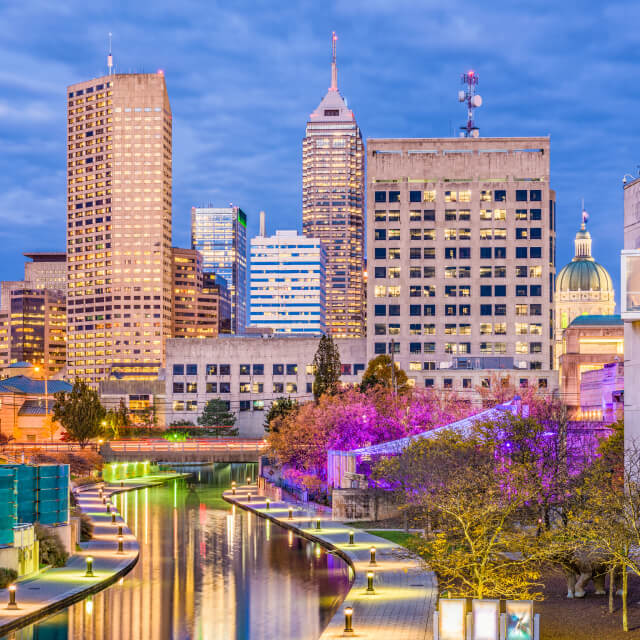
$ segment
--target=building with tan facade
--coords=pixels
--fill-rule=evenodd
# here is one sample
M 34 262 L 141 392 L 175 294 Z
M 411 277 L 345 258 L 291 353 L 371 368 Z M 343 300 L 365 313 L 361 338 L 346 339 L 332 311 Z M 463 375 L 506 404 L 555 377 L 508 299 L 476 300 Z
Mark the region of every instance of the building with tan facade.
M 477 386 L 490 384 L 493 376 L 508 377 L 517 385 L 555 389 L 558 380 L 553 370 L 553 285 L 555 270 L 555 195 L 550 186 L 549 137 L 521 138 L 368 139 L 367 144 L 367 254 L 368 276 L 367 317 L 367 359 L 390 352 L 415 385 L 456 389 L 472 393 Z
M 364 144 L 355 117 L 338 90 L 335 50 L 336 38 L 334 33 L 331 86 L 319 105 L 310 115 L 303 141 L 303 158 L 302 229 L 305 236 L 321 240 L 326 250 L 326 329 L 336 337 L 362 337 L 365 333 L 364 270 Z
M 171 241 L 172 199 L 172 117 L 164 74 L 160 71 L 154 74 L 113 74 L 68 86 L 67 185 L 67 266 L 68 328 L 67 357 L 69 377 L 95 382 L 107 377 L 114 366 L 149 365 L 160 366 L 164 360 L 164 340 L 171 335 L 172 267 Z

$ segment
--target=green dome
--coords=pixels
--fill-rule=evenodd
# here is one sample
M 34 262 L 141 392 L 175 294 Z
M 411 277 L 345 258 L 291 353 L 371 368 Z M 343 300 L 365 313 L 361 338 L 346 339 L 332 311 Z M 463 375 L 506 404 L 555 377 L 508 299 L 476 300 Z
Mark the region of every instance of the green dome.
M 581 291 L 613 291 L 613 285 L 612 280 L 606 269 L 596 262 L 591 258 L 574 258 L 574 260 L 561 269 L 556 278 L 556 289 L 558 292 Z

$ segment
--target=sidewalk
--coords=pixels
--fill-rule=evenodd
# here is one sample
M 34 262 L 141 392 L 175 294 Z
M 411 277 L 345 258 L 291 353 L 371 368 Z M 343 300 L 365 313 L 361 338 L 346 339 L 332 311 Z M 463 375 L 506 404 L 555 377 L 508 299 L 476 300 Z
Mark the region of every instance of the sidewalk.
M 255 486 L 240 486 L 234 496 L 230 490 L 222 494 L 225 500 L 253 512 L 328 548 L 348 562 L 355 572 L 355 578 L 350 591 L 319 640 L 348 637 L 375 640 L 430 640 L 432 636 L 432 621 L 437 595 L 437 585 L 435 575 L 425 567 L 420 559 L 412 555 L 405 549 L 383 539 L 333 520 L 329 513 L 294 507 L 293 518 L 289 520 L 289 503 L 271 501 L 267 511 L 265 497 L 260 495 Z M 344 611 L 346 607 L 353 607 L 353 634 L 344 634 Z M 367 593 L 367 571 L 374 571 L 374 594 Z M 376 549 L 376 565 L 370 565 L 370 549 L 374 545 Z M 354 545 L 349 545 L 349 531 L 354 531 Z M 319 517 L 321 529 L 315 528 Z M 251 501 L 247 500 L 247 493 L 251 494 Z
M 71 556 L 65 567 L 48 569 L 32 577 L 17 582 L 16 601 L 19 608 L 14 610 L 5 609 L 10 594 L 7 589 L 0 589 L 0 636 L 15 628 L 22 626 L 71 604 L 110 585 L 131 569 L 138 560 L 139 544 L 119 514 L 114 525 L 99 495 L 99 489 L 95 484 L 86 489 L 79 487 L 74 492 L 78 505 L 92 520 L 94 527 L 93 540 L 82 544 L 83 550 Z M 171 473 L 124 481 L 124 486 L 104 485 L 104 494 L 108 502 L 112 494 L 157 485 L 182 475 Z M 93 559 L 93 577 L 86 577 L 86 559 L 90 555 Z M 123 553 L 118 553 L 118 525 L 122 525 L 123 539 Z

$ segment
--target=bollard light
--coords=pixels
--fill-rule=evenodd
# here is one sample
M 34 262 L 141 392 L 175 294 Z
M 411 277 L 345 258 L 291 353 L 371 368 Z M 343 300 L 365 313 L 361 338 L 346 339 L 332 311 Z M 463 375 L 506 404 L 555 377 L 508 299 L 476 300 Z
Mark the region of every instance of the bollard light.
M 349 545 L 354 545 L 354 531 L 349 531 Z
M 249 486 L 251 483 L 251 478 L 248 476 L 247 475 L 246 481 Z
M 120 524 L 118 527 L 118 536 L 122 536 L 123 534 L 123 525 Z
M 232 494 L 235 495 L 236 491 L 236 483 L 234 480 L 232 483 Z
M 316 529 L 319 530 L 321 529 L 321 520 L 322 519 L 318 518 L 316 520 Z
M 103 490 L 101 486 L 99 489 L 99 497 L 102 498 L 103 498 Z
M 106 498 L 103 494 L 102 499 L 103 506 L 105 503 L 106 505 Z
M 124 536 L 119 534 L 118 539 L 118 548 L 117 553 L 119 554 L 123 554 L 124 552 L 123 544 L 124 542 Z
M 288 519 L 291 520 L 293 519 L 293 508 L 290 506 L 288 510 Z
M 376 565 L 376 548 L 377 547 L 373 546 L 370 549 L 370 564 L 372 565 Z
M 266 510 L 269 510 L 270 508 L 270 500 L 268 497 L 266 500 Z
M 117 523 L 116 522 L 116 511 L 114 510 L 111 514 L 111 519 L 113 524 Z
M 5 609 L 18 609 L 16 602 L 16 586 L 17 585 L 13 584 L 8 587 L 9 593 L 9 601 Z
M 247 502 L 251 502 L 251 494 L 249 493 L 247 493 Z
M 344 633 L 353 633 L 352 621 L 353 611 L 352 607 L 346 607 L 344 611 L 345 617 L 345 624 Z
M 91 556 L 87 556 L 86 559 L 86 571 L 85 576 L 88 577 L 94 577 L 93 566 L 93 559 Z
M 109 513 L 111 512 L 111 505 L 109 502 L 106 506 L 106 512 Z
M 367 574 L 367 593 L 375 593 L 373 585 L 374 573 L 373 571 L 368 571 Z

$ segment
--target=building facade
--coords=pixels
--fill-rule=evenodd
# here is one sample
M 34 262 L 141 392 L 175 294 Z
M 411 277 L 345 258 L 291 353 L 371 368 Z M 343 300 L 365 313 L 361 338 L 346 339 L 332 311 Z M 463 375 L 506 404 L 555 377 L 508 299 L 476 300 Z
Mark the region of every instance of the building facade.
M 243 333 L 246 326 L 247 240 L 246 235 L 247 223 L 246 214 L 238 207 L 231 206 L 226 208 L 200 207 L 191 207 L 191 227 L 192 249 L 197 249 L 203 255 L 203 269 L 205 273 L 218 275 L 226 281 L 231 303 L 231 332 L 238 334 Z
M 50 289 L 20 289 L 10 290 L 6 309 L 0 312 L 0 368 L 21 362 L 36 366 L 45 371 L 47 376 L 55 376 L 66 366 L 66 320 L 64 292 Z
M 241 337 L 230 336 L 207 340 L 168 340 L 166 382 L 167 424 L 179 420 L 187 420 L 195 424 L 207 401 L 216 398 L 221 398 L 237 416 L 236 424 L 242 437 L 263 437 L 265 412 L 275 399 L 285 396 L 303 402 L 313 399 L 312 385 L 315 377 L 312 364 L 318 345 L 318 338 L 277 336 L 269 337 Z M 365 339 L 337 339 L 342 365 L 341 382 L 348 384 L 359 382 L 366 366 Z
M 30 288 L 37 289 L 48 289 L 66 292 L 67 284 L 67 277 L 66 256 L 66 252 L 31 252 L 22 254 L 31 261 L 25 262 L 25 280 Z
M 480 384 L 489 385 L 493 373 L 513 378 L 517 384 L 554 388 L 558 380 L 553 370 L 553 286 L 555 270 L 555 193 L 550 189 L 549 138 L 520 138 L 373 139 L 367 141 L 367 254 L 368 276 L 367 315 L 367 359 L 390 352 L 415 384 L 471 391 Z
M 555 367 L 559 368 L 563 342 L 563 332 L 579 315 L 612 315 L 615 310 L 615 297 L 612 280 L 605 268 L 593 259 L 591 250 L 592 244 L 591 234 L 586 230 L 586 216 L 583 211 L 583 221 L 575 239 L 575 255 L 571 262 L 560 270 L 556 279 L 555 304 Z
M 579 418 L 585 420 L 602 420 L 608 422 L 612 422 L 622 418 L 624 413 L 624 364 L 621 360 L 604 365 L 602 368 L 585 372 L 581 379 L 580 386 L 580 409 Z
M 575 412 L 582 406 L 581 391 L 582 378 L 589 371 L 602 369 L 605 365 L 618 361 L 622 362 L 624 358 L 624 325 L 619 315 L 579 315 L 563 330 L 559 361 L 559 375 L 561 396 L 566 405 Z
M 209 338 L 218 336 L 221 321 L 219 314 L 221 293 L 225 291 L 223 287 L 216 288 L 209 286 L 205 292 L 204 277 L 202 266 L 202 256 L 198 250 L 175 248 L 172 249 L 173 261 L 172 338 Z
M 164 340 L 171 334 L 172 266 L 171 246 L 172 194 L 172 117 L 164 75 L 161 71 L 155 74 L 114 74 L 68 86 L 67 185 L 67 217 L 68 375 L 94 383 L 106 378 L 113 365 L 161 365 L 164 359 Z
M 326 329 L 336 337 L 360 337 L 365 335 L 364 273 L 364 146 L 361 133 L 354 116 L 338 90 L 335 52 L 336 36 L 333 42 L 332 81 L 328 92 L 310 116 L 303 141 L 303 184 L 302 203 L 304 236 L 321 239 L 326 249 Z
M 272 237 L 259 236 L 252 239 L 250 253 L 250 324 L 257 327 L 271 327 L 275 333 L 321 334 L 325 332 L 325 272 L 326 256 L 321 240 L 298 235 L 296 231 L 277 231 Z

